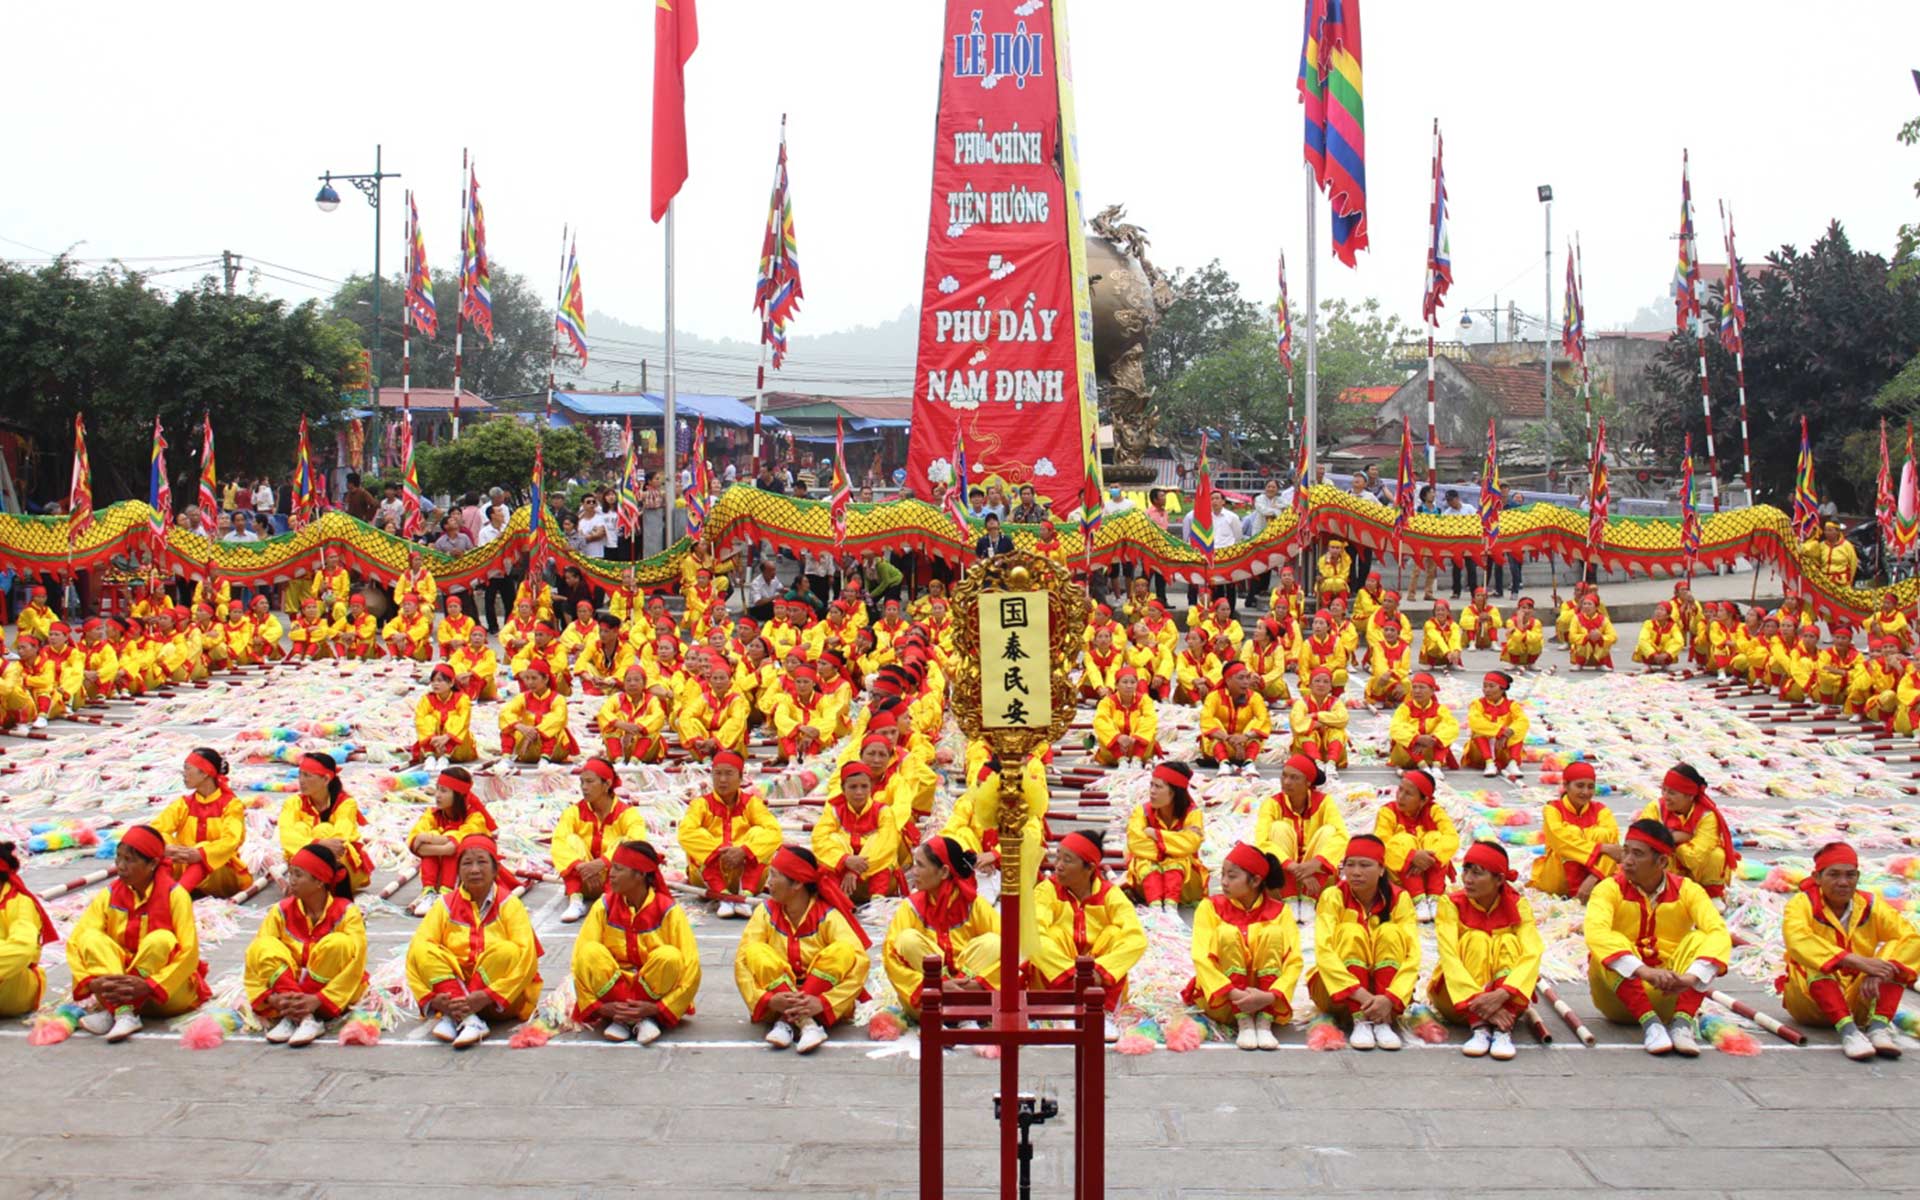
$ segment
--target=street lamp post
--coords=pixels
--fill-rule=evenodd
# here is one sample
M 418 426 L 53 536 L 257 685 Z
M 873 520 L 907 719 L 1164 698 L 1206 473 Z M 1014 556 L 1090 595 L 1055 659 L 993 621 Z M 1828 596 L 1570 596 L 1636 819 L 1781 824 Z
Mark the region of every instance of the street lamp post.
M 376 145 L 375 172 L 368 174 L 336 174 L 329 171 L 319 177 L 322 185 L 315 197 L 315 205 L 324 213 L 334 212 L 339 206 L 340 198 L 332 183 L 337 180 L 349 183 L 362 192 L 373 209 L 375 222 L 372 309 L 372 328 L 370 342 L 370 382 L 373 410 L 378 414 L 380 390 L 380 318 L 382 285 L 380 251 L 381 229 L 381 182 L 387 178 L 398 178 L 400 174 L 383 172 L 381 165 L 381 145 Z

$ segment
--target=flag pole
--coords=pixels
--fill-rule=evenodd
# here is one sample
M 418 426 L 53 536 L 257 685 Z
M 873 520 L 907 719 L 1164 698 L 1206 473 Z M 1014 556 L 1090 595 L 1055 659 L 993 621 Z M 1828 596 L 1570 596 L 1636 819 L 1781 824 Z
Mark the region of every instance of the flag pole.
M 673 524 L 679 501 L 679 490 L 676 463 L 677 437 L 676 410 L 677 390 L 676 367 L 674 202 L 670 199 L 665 217 L 665 374 L 663 414 L 663 464 L 666 491 L 664 549 L 674 545 Z
M 1579 236 L 1576 231 L 1573 249 L 1575 261 L 1576 294 L 1579 302 L 1581 325 L 1579 336 L 1581 340 L 1581 390 L 1585 414 L 1586 430 L 1590 459 L 1592 455 L 1594 437 L 1590 387 L 1591 369 L 1584 346 L 1585 297 L 1583 264 Z
M 1305 334 L 1305 371 L 1304 432 L 1306 479 L 1297 482 L 1296 486 L 1309 486 L 1316 477 L 1318 420 L 1317 385 L 1317 186 L 1311 163 L 1303 163 L 1306 206 L 1306 312 L 1308 319 Z M 1302 565 L 1300 572 L 1301 585 L 1306 596 L 1318 596 L 1312 538 L 1306 535 L 1301 542 Z
M 1706 446 L 1714 510 L 1719 513 L 1721 502 L 1706 356 L 1705 330 L 1701 307 L 1703 285 L 1700 276 L 1696 233 L 1694 229 L 1688 170 L 1688 152 L 1683 149 L 1683 205 L 1685 212 L 1685 233 L 1690 242 L 1685 248 L 1693 267 L 1693 278 L 1688 282 L 1692 290 L 1692 313 L 1698 353 L 1698 372 L 1705 424 Z
M 416 233 L 413 223 L 413 203 L 411 191 L 405 193 L 408 215 L 405 227 L 405 233 L 407 250 L 405 258 L 406 283 L 403 288 L 403 346 L 402 369 L 403 413 L 403 448 L 411 431 L 410 388 L 410 338 L 412 326 L 411 307 L 408 291 L 411 287 L 414 264 L 413 250 Z M 405 465 L 404 461 L 401 465 L 404 473 Z
M 1743 475 L 1747 490 L 1749 508 L 1754 504 L 1748 412 L 1744 378 L 1744 333 L 1739 312 L 1735 310 L 1731 315 L 1735 325 L 1734 351 L 1738 400 L 1738 407 L 1742 441 Z M 1730 280 L 1723 284 L 1723 296 L 1729 284 L 1743 292 L 1743 288 L 1738 279 L 1738 261 L 1735 252 L 1734 230 L 1731 216 L 1723 200 L 1720 205 L 1725 236 Z
M 553 319 L 549 328 L 550 350 L 549 374 L 546 392 L 544 416 L 537 430 L 539 440 L 543 440 L 545 427 L 551 420 L 557 368 L 559 314 L 564 303 L 567 279 L 567 260 L 568 226 L 563 222 L 563 231 L 560 245 L 559 276 Z
M 469 190 L 467 184 L 469 165 L 468 149 L 463 147 L 462 162 L 461 213 L 461 253 L 456 298 L 456 327 L 451 434 L 453 439 L 459 438 L 463 358 L 463 342 L 466 274 L 470 252 L 470 227 Z
M 757 476 L 761 449 L 762 430 L 761 417 L 764 409 L 765 379 L 770 349 L 770 331 L 767 324 L 771 297 L 763 297 L 765 303 L 761 309 L 762 321 L 762 335 L 760 347 L 760 359 L 757 371 L 754 404 L 755 421 L 752 442 L 754 469 Z M 770 208 L 768 236 L 778 239 L 784 237 L 784 230 L 777 226 L 780 220 L 778 208 Z M 771 193 L 778 196 L 784 153 L 777 162 Z M 780 143 L 784 151 L 787 114 L 782 113 Z
M 1438 242 L 1440 214 L 1440 136 L 1436 117 L 1433 123 L 1432 142 L 1430 236 L 1434 241 L 1430 249 L 1427 271 L 1428 305 L 1427 323 L 1428 327 L 1426 373 L 1427 391 L 1427 428 L 1426 449 L 1428 486 L 1437 492 L 1435 372 L 1435 349 L 1434 330 L 1437 319 L 1437 305 L 1433 298 L 1435 271 L 1432 259 L 1440 249 Z M 1396 558 L 1400 552 L 1396 545 Z

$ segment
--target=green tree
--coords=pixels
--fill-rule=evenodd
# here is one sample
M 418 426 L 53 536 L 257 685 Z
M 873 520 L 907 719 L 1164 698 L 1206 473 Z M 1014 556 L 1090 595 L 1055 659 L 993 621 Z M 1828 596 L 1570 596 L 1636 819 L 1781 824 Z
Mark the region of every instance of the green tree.
M 0 262 L 0 413 L 36 436 L 47 456 L 36 478 L 31 463 L 22 488 L 45 499 L 65 494 L 73 415 L 85 413 L 97 503 L 147 495 L 152 425 L 157 414 L 170 444 L 169 463 L 176 497 L 197 474 L 202 414 L 212 414 L 219 479 L 263 475 L 282 480 L 291 472 L 301 415 L 321 427 L 341 410 L 341 383 L 355 355 L 352 331 L 327 319 L 313 301 L 290 307 L 283 301 L 247 294 L 228 296 L 210 278 L 170 298 L 149 286 L 140 274 L 115 266 L 84 274 L 63 258 L 31 271 Z
M 523 501 L 530 485 L 536 450 L 536 431 L 524 422 L 504 416 L 467 428 L 458 440 L 434 447 L 416 446 L 416 463 L 423 491 L 456 495 L 483 491 L 496 485 L 507 489 Z M 561 482 L 581 471 L 589 460 L 591 445 L 577 428 L 548 429 L 544 441 L 544 460 L 549 497 L 558 497 Z
M 1903 224 L 1898 231 L 1898 240 L 1888 281 L 1889 287 L 1898 288 L 1920 277 L 1920 221 Z M 1904 146 L 1920 145 L 1920 116 L 1905 123 L 1897 137 Z M 1920 196 L 1920 181 L 1916 181 L 1914 188 L 1916 196 Z
M 1156 389 L 1178 378 L 1193 362 L 1233 346 L 1262 323 L 1262 307 L 1243 298 L 1236 280 L 1215 260 L 1191 274 L 1177 269 L 1168 282 L 1177 299 L 1167 310 L 1149 338 L 1145 371 L 1149 386 Z
M 1801 417 L 1808 419 L 1821 487 L 1851 512 L 1871 510 L 1877 457 L 1878 397 L 1920 348 L 1920 277 L 1888 289 L 1889 263 L 1879 255 L 1855 251 L 1837 220 L 1805 253 L 1788 244 L 1767 257 L 1772 270 L 1742 274 L 1747 312 L 1745 364 L 1754 475 L 1759 501 L 1781 505 L 1790 502 L 1799 447 Z M 1690 333 L 1676 333 L 1650 371 L 1656 392 L 1650 439 L 1657 452 L 1677 462 L 1684 434 L 1692 432 L 1696 453 L 1705 455 L 1704 421 L 1700 409 L 1697 344 Z M 1734 359 L 1715 339 L 1708 344 L 1708 374 L 1721 476 L 1732 477 L 1741 469 L 1740 430 Z M 1855 434 L 1873 430 L 1872 468 L 1864 469 Z
M 487 342 L 469 324 L 462 345 L 462 388 L 487 398 L 518 395 L 545 389 L 550 361 L 551 312 L 529 287 L 523 276 L 501 270 L 496 262 L 491 282 L 494 338 Z M 434 298 L 439 326 L 436 337 L 429 341 L 416 329 L 412 338 L 412 382 L 416 387 L 451 388 L 453 379 L 455 319 L 459 293 L 457 273 L 434 273 Z M 397 274 L 382 284 L 381 387 L 396 389 L 401 383 L 404 277 Z M 371 276 L 352 275 L 328 303 L 330 313 L 356 327 L 363 346 L 372 344 Z

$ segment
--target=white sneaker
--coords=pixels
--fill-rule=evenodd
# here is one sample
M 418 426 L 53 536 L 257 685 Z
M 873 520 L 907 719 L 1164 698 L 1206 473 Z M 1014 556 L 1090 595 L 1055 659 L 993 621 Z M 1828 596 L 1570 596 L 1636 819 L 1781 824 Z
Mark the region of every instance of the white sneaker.
M 1463 1055 L 1474 1058 L 1482 1057 L 1488 1054 L 1491 1044 L 1491 1032 L 1486 1026 L 1475 1026 L 1469 1038 L 1462 1048 Z
M 1656 1020 L 1651 1020 L 1644 1026 L 1643 1047 L 1647 1053 L 1658 1056 L 1663 1056 L 1674 1050 L 1674 1044 L 1665 1027 Z
M 776 1022 L 765 1036 L 766 1043 L 776 1049 L 785 1049 L 792 1046 L 796 1038 L 796 1032 L 793 1026 L 785 1020 Z
M 486 1021 L 475 1015 L 470 1014 L 461 1023 L 453 1042 L 454 1048 L 465 1048 L 477 1044 L 489 1035 L 490 1027 Z
M 564 923 L 572 923 L 580 921 L 586 914 L 587 909 L 584 898 L 577 893 L 569 897 L 568 904 L 561 918 Z
M 1893 1028 L 1887 1023 L 1876 1023 L 1867 1030 L 1867 1037 L 1879 1056 L 1896 1059 L 1901 1057 L 1903 1052 L 1895 1037 Z
M 1265 1011 L 1255 1014 L 1255 1031 L 1258 1048 L 1264 1051 L 1279 1050 L 1280 1044 L 1272 1029 L 1272 1014 Z
M 42 729 L 46 728 L 48 723 L 45 715 L 41 714 L 36 716 L 32 724 L 32 728 L 37 729 Z
M 409 910 L 412 916 L 419 918 L 424 917 L 430 912 L 438 897 L 438 890 L 426 890 L 421 893 Z
M 1678 1016 L 1669 1026 L 1669 1033 L 1675 1052 L 1685 1057 L 1696 1057 L 1701 1053 L 1693 1021 Z
M 295 1028 L 295 1022 L 290 1018 L 281 1018 L 275 1025 L 265 1032 L 264 1036 L 266 1041 L 275 1044 L 285 1044 L 291 1037 Z
M 1878 1052 L 1868 1037 L 1856 1026 L 1850 1026 L 1841 1036 L 1841 1048 L 1846 1057 L 1854 1061 L 1869 1061 L 1878 1058 Z
M 1245 1051 L 1253 1051 L 1258 1049 L 1258 1039 L 1253 1017 L 1249 1014 L 1241 1013 L 1236 1015 L 1236 1044 L 1239 1049 Z
M 1377 1048 L 1386 1051 L 1396 1051 L 1402 1048 L 1402 1041 L 1391 1022 L 1385 1022 L 1372 1025 L 1373 1038 Z
M 642 1019 L 634 1028 L 634 1039 L 640 1045 L 649 1045 L 661 1037 L 662 1031 L 658 1024 L 651 1019 Z
M 458 1027 L 451 1016 L 442 1014 L 431 1030 L 431 1036 L 437 1040 L 447 1043 L 453 1042 L 459 1033 Z
M 1722 684 L 1726 684 L 1730 681 L 1728 671 L 1722 670 L 1717 673 L 1717 681 Z
M 109 1042 L 122 1042 L 141 1030 L 143 1026 L 141 1018 L 131 1010 L 125 1010 L 116 1014 L 112 1025 L 104 1039 Z
M 827 1030 L 816 1021 L 806 1020 L 801 1023 L 794 1049 L 797 1054 L 808 1054 L 827 1041 L 829 1036 Z
M 609 1042 L 624 1042 L 630 1040 L 633 1036 L 633 1030 L 625 1023 L 614 1021 L 608 1021 L 602 1029 L 602 1037 Z
M 1122 1033 L 1110 1014 L 1104 1018 L 1103 1033 L 1104 1041 L 1109 1044 L 1117 1042 Z
M 1483 776 L 1489 778 L 1497 777 L 1499 773 L 1499 769 L 1493 761 L 1489 760 L 1485 765 L 1483 772 Z
M 1509 1031 L 1495 1031 L 1492 1036 L 1492 1043 L 1490 1055 L 1495 1061 L 1509 1061 L 1518 1054 Z
M 1417 898 L 1415 906 L 1417 920 L 1422 923 L 1432 923 L 1436 917 L 1437 907 L 1433 897 L 1424 895 Z
M 88 1033 L 97 1036 L 105 1036 L 114 1026 L 114 1013 L 106 1009 L 95 1009 L 84 1014 L 78 1021 L 79 1028 Z
M 1505 773 L 1506 777 L 1510 780 L 1517 782 L 1522 778 L 1523 772 L 1521 767 L 1517 761 L 1510 761 Z
M 1350 1046 L 1355 1050 L 1368 1051 L 1373 1050 L 1376 1046 L 1375 1028 L 1372 1023 L 1355 1019 L 1349 1041 Z
M 310 1015 L 303 1018 L 287 1040 L 287 1045 L 296 1047 L 309 1045 L 320 1037 L 324 1031 L 324 1024 L 314 1016 Z

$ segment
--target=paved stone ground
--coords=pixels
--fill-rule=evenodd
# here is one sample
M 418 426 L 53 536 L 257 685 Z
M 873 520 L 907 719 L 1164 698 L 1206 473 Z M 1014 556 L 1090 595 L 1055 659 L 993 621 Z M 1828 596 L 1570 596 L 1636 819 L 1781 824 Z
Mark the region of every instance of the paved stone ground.
M 696 1018 L 651 1049 L 563 1036 L 541 1050 L 509 1051 L 502 1036 L 458 1054 L 403 1026 L 376 1048 L 278 1049 L 246 1034 L 207 1054 L 184 1053 L 175 1036 L 157 1030 L 116 1048 L 82 1036 L 54 1049 L 29 1049 L 21 1026 L 0 1028 L 0 1196 L 338 1196 L 397 1195 L 600 1196 L 669 1187 L 712 1200 L 740 1196 L 903 1197 L 917 1195 L 918 1061 L 845 1030 L 809 1061 L 765 1050 L 730 981 L 735 929 L 692 906 L 706 976 Z M 1306 1052 L 1296 1028 L 1281 1053 L 1247 1054 L 1212 1044 L 1193 1054 L 1108 1058 L 1109 1196 L 1190 1199 L 1326 1193 L 1361 1196 L 1641 1194 L 1746 1197 L 1829 1191 L 1884 1196 L 1920 1189 L 1913 1146 L 1920 1137 L 1920 1060 L 1862 1066 L 1844 1062 L 1825 1033 L 1800 1050 L 1767 1040 L 1759 1058 L 1648 1059 L 1629 1034 L 1598 1022 L 1583 988 L 1562 989 L 1604 1041 L 1592 1051 L 1564 1039 L 1544 1048 L 1524 1037 L 1512 1063 L 1463 1060 L 1454 1044 L 1371 1054 Z M 962 1052 L 949 1059 L 947 1195 L 992 1195 L 997 1159 L 990 1105 L 999 1066 Z M 1069 1114 L 1036 1132 L 1035 1195 L 1069 1195 Z M 560 892 L 547 886 L 528 897 L 548 951 L 542 965 L 550 987 L 564 976 L 572 932 L 559 924 Z M 1071 1114 L 1070 1058 L 1061 1050 L 1030 1053 L 1023 1086 L 1055 1091 Z M 369 921 L 376 960 L 405 940 L 414 922 L 385 914 Z M 233 937 L 208 954 L 216 977 L 237 966 L 246 939 Z M 49 957 L 52 990 L 68 985 L 63 959 Z M 1385 783 L 1385 771 L 1354 770 L 1341 779 Z M 1766 999 L 1738 982 L 1729 989 L 1756 1003 Z

